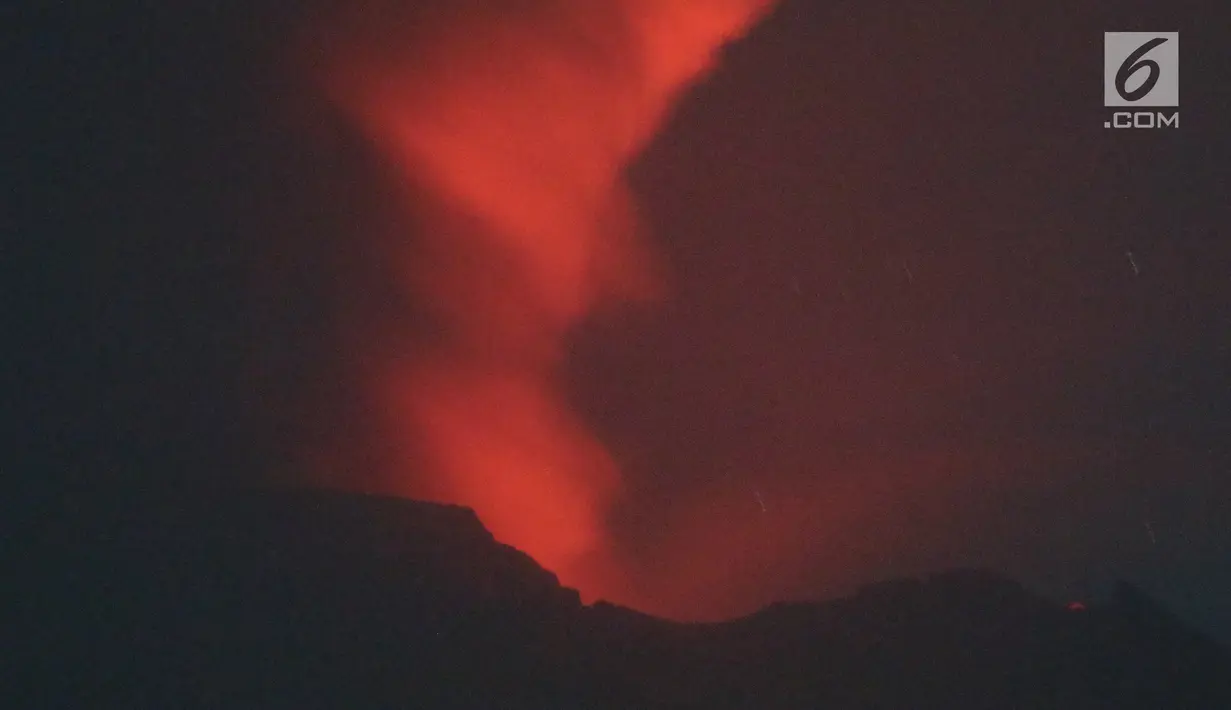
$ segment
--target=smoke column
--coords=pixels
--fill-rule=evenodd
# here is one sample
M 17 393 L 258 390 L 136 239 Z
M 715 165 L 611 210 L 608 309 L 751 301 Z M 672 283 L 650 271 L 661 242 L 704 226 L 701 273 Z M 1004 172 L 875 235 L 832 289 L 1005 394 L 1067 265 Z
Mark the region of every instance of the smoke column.
M 471 1 L 429 11 L 394 2 L 361 2 L 329 14 L 317 41 L 327 51 L 320 70 L 329 94 L 389 163 L 402 196 L 405 237 L 385 254 L 427 324 L 361 344 L 370 394 L 393 459 L 385 489 L 404 495 L 472 506 L 498 539 L 526 551 L 588 597 L 627 598 L 603 518 L 620 490 L 619 474 L 608 454 L 572 412 L 557 380 L 569 330 L 603 304 L 654 296 L 653 265 L 639 241 L 634 206 L 623 181 L 623 169 L 652 136 L 681 91 L 713 67 L 716 51 L 766 11 L 771 0 L 553 0 Z

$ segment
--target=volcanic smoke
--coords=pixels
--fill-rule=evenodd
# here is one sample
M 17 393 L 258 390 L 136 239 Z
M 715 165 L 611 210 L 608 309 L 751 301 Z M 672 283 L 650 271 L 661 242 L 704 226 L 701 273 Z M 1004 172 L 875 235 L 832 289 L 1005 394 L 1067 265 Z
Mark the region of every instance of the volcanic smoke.
M 387 489 L 398 494 L 471 506 L 498 539 L 525 551 L 587 596 L 621 597 L 604 517 L 620 491 L 619 473 L 607 452 L 572 411 L 557 380 L 569 330 L 603 303 L 654 296 L 652 261 L 638 240 L 636 215 L 622 172 L 652 136 L 681 92 L 714 66 L 716 52 L 766 11 L 771 0 L 554 0 L 491 2 L 469 0 L 431 11 L 392 1 L 359 2 L 328 18 L 322 76 L 330 96 L 391 165 L 403 200 L 405 238 L 391 257 L 409 298 L 425 311 L 430 327 L 395 345 L 359 344 L 372 368 L 369 389 L 386 437 L 396 451 Z

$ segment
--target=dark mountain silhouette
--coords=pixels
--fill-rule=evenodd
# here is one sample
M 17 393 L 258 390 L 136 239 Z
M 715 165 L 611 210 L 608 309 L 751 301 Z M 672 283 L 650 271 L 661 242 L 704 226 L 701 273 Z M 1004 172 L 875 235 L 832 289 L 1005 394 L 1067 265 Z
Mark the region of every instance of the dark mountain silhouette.
M 869 586 L 852 597 L 824 603 L 777 604 L 744 618 L 716 624 L 680 624 L 605 603 L 587 606 L 531 558 L 495 540 L 467 508 L 321 491 L 185 496 L 148 495 L 110 504 L 70 504 L 47 516 L 18 573 L 16 696 L 5 707 L 787 708 L 1231 708 L 1231 658 L 1226 649 L 1187 629 L 1137 589 L 1122 584 L 1107 602 L 1073 611 L 986 571 L 957 571 Z

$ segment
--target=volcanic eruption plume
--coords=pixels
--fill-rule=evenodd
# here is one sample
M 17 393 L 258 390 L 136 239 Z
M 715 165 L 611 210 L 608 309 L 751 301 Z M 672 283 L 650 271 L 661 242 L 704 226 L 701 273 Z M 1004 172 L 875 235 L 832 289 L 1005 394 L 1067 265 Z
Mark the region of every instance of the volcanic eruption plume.
M 471 506 L 498 538 L 527 552 L 588 595 L 612 592 L 596 571 L 610 552 L 603 518 L 620 489 L 613 460 L 571 411 L 557 380 L 569 330 L 605 301 L 651 297 L 655 286 L 650 260 L 638 242 L 634 208 L 621 174 L 659 126 L 679 92 L 713 66 L 716 51 L 764 12 L 771 0 L 467 0 L 433 10 L 391 0 L 353 3 L 328 17 L 322 76 L 330 96 L 391 165 L 402 197 L 407 236 L 388 257 L 428 325 L 402 340 L 390 335 L 381 345 L 360 344 L 370 368 L 370 392 L 386 439 L 396 447 L 388 489 L 396 493 Z

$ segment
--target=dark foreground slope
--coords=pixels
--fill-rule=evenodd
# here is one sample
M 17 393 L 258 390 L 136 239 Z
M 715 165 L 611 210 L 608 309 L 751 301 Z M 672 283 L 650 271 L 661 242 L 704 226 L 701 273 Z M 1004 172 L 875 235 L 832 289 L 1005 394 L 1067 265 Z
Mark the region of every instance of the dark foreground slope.
M 1182 627 L 1143 595 L 1124 585 L 1105 605 L 1072 612 L 988 573 L 959 572 L 874 586 L 851 598 L 820 604 L 775 605 L 749 617 L 720 624 L 684 626 L 604 604 L 588 607 L 527 556 L 494 540 L 469 509 L 362 496 L 302 492 L 180 498 L 153 495 L 121 505 L 69 507 L 49 518 L 12 577 L 19 599 L 13 637 L 18 652 L 9 707 L 688 708 L 1231 708 L 1231 661 L 1226 650 Z

